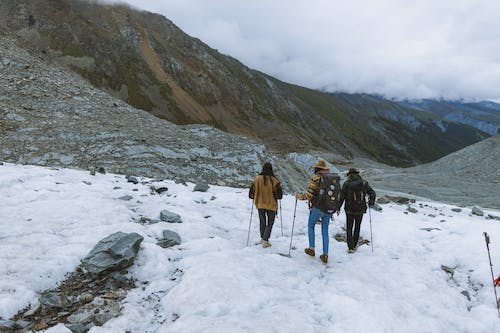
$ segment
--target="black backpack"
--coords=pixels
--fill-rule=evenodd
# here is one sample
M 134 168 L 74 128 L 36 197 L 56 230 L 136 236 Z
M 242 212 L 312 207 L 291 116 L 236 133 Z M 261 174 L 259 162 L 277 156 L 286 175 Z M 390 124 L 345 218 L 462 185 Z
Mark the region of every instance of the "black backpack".
M 346 207 L 347 211 L 364 213 L 366 210 L 366 203 L 365 199 L 366 195 L 365 190 L 364 181 L 360 179 L 360 180 L 351 181 L 348 185 L 347 188 L 348 197 L 346 199 Z
M 319 181 L 320 189 L 317 198 L 315 202 L 315 206 L 325 213 L 333 214 L 339 209 L 338 205 L 341 191 L 340 184 L 340 178 L 338 174 L 332 173 L 321 174 L 320 183 Z

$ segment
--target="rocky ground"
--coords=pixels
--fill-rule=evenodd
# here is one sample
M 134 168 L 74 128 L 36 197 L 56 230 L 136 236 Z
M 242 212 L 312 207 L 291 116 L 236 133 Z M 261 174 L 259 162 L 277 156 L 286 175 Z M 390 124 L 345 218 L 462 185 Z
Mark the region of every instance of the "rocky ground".
M 498 209 L 500 205 L 500 150 L 500 135 L 497 135 L 456 152 L 434 162 L 406 169 L 393 168 L 364 160 L 359 161 L 358 165 L 365 169 L 363 174 L 372 181 L 373 185 L 378 188 L 406 193 L 439 201 L 467 206 L 478 205 Z
M 19 48 L 10 38 L 0 38 L 0 84 L 1 88 L 0 103 L 0 160 L 29 164 L 71 167 L 87 169 L 101 167 L 113 172 L 154 177 L 182 178 L 186 180 L 203 180 L 209 183 L 247 185 L 251 175 L 260 170 L 262 160 L 269 158 L 263 145 L 255 144 L 243 137 L 230 135 L 206 126 L 178 126 L 131 107 L 103 92 L 95 89 L 84 80 L 56 65 L 49 64 Z
M 311 174 L 311 167 L 320 156 L 334 163 L 333 171 L 339 170 L 345 174 L 349 167 L 361 168 L 364 175 L 377 190 L 388 189 L 452 203 L 498 208 L 499 186 L 498 164 L 500 160 L 497 136 L 431 164 L 405 169 L 394 168 L 368 160 L 357 159 L 346 161 L 342 156 L 318 151 L 307 154 L 275 154 L 262 145 L 241 136 L 231 135 L 204 125 L 179 126 L 157 118 L 148 113 L 134 108 L 102 91 L 95 89 L 86 81 L 59 65 L 50 63 L 44 56 L 19 45 L 5 33 L 0 31 L 0 160 L 17 163 L 67 167 L 91 170 L 102 168 L 106 171 L 126 174 L 232 186 L 247 187 L 255 175 L 259 172 L 264 161 L 271 161 L 287 192 L 303 191 Z

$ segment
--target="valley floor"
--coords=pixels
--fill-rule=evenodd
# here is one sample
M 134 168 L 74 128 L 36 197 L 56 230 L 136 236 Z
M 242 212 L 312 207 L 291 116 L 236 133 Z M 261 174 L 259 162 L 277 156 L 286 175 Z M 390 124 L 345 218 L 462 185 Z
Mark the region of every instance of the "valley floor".
M 250 247 L 245 246 L 252 208 L 246 190 L 211 185 L 207 192 L 193 192 L 194 185 L 144 179 L 137 185 L 127 182 L 124 176 L 111 174 L 91 176 L 85 171 L 0 164 L 0 319 L 9 319 L 21 309 L 36 304 L 39 292 L 56 286 L 71 271 L 99 240 L 116 231 L 137 232 L 144 237 L 138 259 L 129 271 L 137 280 L 137 288 L 130 291 L 123 303 L 122 315 L 89 332 L 278 332 L 497 332 L 500 326 L 495 305 L 489 264 L 482 232 L 489 232 L 491 239 L 492 259 L 496 273 L 500 274 L 500 221 L 472 215 L 469 207 L 453 213 L 454 206 L 435 202 L 419 201 L 412 205 L 418 212 L 408 214 L 406 205 L 386 204 L 381 212 L 372 212 L 374 253 L 369 246 L 361 246 L 355 254 L 348 254 L 346 244 L 333 239 L 334 234 L 341 233 L 345 218 L 343 213 L 330 224 L 330 262 L 325 266 L 302 251 L 307 245 L 307 223 L 308 211 L 305 201 L 297 205 L 291 258 L 279 254 L 288 253 L 296 198 L 286 195 L 282 201 L 282 221 L 276 220 L 271 239 L 272 247 L 265 249 L 255 244 L 259 239 L 257 213 L 253 212 Z M 163 208 L 181 214 L 182 224 L 159 223 L 144 225 L 135 222 L 141 217 L 158 219 Z M 167 249 L 156 246 L 157 240 L 165 229 L 176 231 L 182 238 L 182 245 Z M 365 215 L 360 236 L 370 240 L 369 216 Z M 151 185 L 168 187 L 168 191 L 160 195 L 151 193 Z M 320 225 L 316 229 L 317 252 L 321 251 Z M 61 324 L 46 332 L 70 332 Z M 442 265 L 453 268 L 453 275 L 444 271 Z M 487 210 L 485 214 L 500 215 L 499 211 Z M 118 199 L 126 195 L 134 197 L 129 201 Z

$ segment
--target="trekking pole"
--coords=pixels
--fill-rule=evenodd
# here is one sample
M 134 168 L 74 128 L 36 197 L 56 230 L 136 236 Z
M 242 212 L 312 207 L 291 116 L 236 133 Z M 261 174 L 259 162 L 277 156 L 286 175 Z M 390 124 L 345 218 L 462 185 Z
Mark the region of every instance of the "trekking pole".
M 250 219 L 248 233 L 246 246 L 250 245 L 249 244 L 250 231 L 251 227 L 253 211 L 254 203 L 253 199 L 252 198 L 252 203 Z
M 283 233 L 283 228 L 282 215 L 282 211 L 281 200 L 279 200 L 279 204 L 280 208 L 279 206 L 280 214 L 281 230 L 282 236 L 282 238 L 284 234 Z
M 290 257 L 291 250 L 292 246 L 292 242 L 293 236 L 294 226 L 296 214 L 296 211 L 298 199 L 296 198 L 294 210 L 294 214 L 293 218 L 292 227 L 290 243 L 288 255 Z
M 495 296 L 495 303 L 496 305 L 499 318 L 500 318 L 500 312 L 499 301 L 497 295 L 496 288 L 495 279 L 493 271 L 493 267 L 491 259 L 489 245 L 490 241 L 489 236 L 486 232 L 483 232 L 485 239 L 488 255 L 493 283 L 494 292 Z
M 371 208 L 369 204 L 368 206 L 369 214 L 370 230 L 370 242 L 372 250 L 372 254 L 374 252 L 373 243 L 372 227 L 371 212 Z
M 370 244 L 371 242 L 372 254 L 374 251 L 373 243 L 372 226 L 371 213 L 371 209 L 369 206 L 369 213 L 370 229 L 370 235 L 371 239 Z

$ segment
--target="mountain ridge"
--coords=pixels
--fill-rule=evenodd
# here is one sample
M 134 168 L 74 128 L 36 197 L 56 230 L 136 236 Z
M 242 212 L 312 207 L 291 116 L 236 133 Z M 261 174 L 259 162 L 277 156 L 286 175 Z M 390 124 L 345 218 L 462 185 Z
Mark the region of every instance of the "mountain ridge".
M 318 149 L 340 154 L 349 159 L 355 157 L 370 157 L 387 164 L 407 166 L 430 161 L 485 138 L 487 134 L 470 126 L 450 122 L 452 129 L 444 133 L 437 124 L 424 118 L 418 119 L 419 127 L 393 116 L 374 116 L 357 105 L 367 102 L 366 96 L 340 97 L 289 84 L 247 67 L 237 60 L 222 54 L 183 32 L 168 19 L 158 14 L 134 10 L 122 5 L 101 5 L 94 2 L 71 0 L 54 1 L 42 0 L 36 2 L 5 0 L 0 5 L 0 24 L 19 35 L 54 61 L 63 63 L 98 87 L 136 107 L 178 124 L 202 123 L 264 143 L 274 150 L 285 153 Z M 371 105 L 389 105 L 391 110 L 402 109 L 388 100 Z

